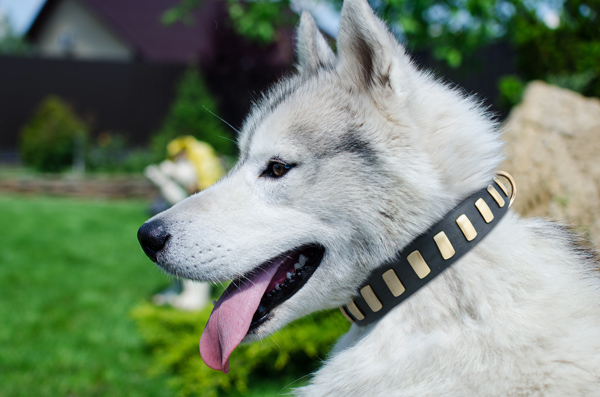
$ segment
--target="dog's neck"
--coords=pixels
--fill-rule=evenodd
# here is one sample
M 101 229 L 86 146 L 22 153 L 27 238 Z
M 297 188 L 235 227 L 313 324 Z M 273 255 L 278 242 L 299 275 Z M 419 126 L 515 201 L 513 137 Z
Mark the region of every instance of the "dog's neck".
M 508 210 L 516 194 L 516 186 L 511 176 L 503 171 L 496 174 L 505 178 L 510 182 L 512 190 L 510 196 L 506 187 L 496 175 L 493 180 L 488 186 L 470 196 L 452 210 L 426 232 L 415 239 L 394 257 L 373 271 L 364 283 L 353 300 L 340 308 L 345 317 L 351 322 L 363 326 L 378 320 L 446 269 L 475 246 L 493 229 Z

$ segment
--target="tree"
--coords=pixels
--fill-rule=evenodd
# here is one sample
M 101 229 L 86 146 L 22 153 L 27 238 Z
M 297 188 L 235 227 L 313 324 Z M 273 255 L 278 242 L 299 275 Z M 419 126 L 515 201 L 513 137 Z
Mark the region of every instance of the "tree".
M 23 55 L 29 53 L 30 51 L 29 45 L 18 35 L 14 31 L 9 19 L 0 11 L 0 55 Z
M 463 55 L 502 36 L 514 10 L 510 0 L 383 0 L 385 1 L 370 1 L 375 10 L 390 26 L 401 41 L 407 43 L 411 49 L 433 49 L 433 53 L 436 58 L 445 60 L 450 66 L 457 67 L 462 61 Z M 250 38 L 265 42 L 274 41 L 276 29 L 281 26 L 289 26 L 296 23 L 297 17 L 292 17 L 290 11 L 294 4 L 289 0 L 272 1 L 268 0 L 242 1 L 227 0 L 229 16 L 238 32 Z M 204 0 L 181 0 L 180 3 L 164 14 L 163 22 L 168 24 L 181 20 L 191 23 L 191 11 L 200 6 Z M 342 0 L 322 0 L 330 3 L 337 8 L 341 8 Z
M 370 0 L 375 10 L 388 24 L 395 35 L 411 50 L 426 50 L 452 67 L 459 67 L 466 55 L 497 40 L 508 41 L 514 45 L 521 74 L 527 79 L 545 79 L 590 95 L 600 96 L 600 87 L 598 61 L 600 53 L 600 37 L 599 20 L 600 0 L 388 0 L 378 1 Z M 265 42 L 274 40 L 277 27 L 294 25 L 297 20 L 289 15 L 292 4 L 291 0 L 249 0 L 245 1 L 227 0 L 230 19 L 238 32 L 250 38 Z M 164 14 L 164 23 L 171 23 L 178 20 L 190 20 L 191 11 L 202 4 L 204 0 L 180 0 L 179 4 Z M 557 26 L 547 26 L 539 10 L 549 10 L 559 17 Z M 322 0 L 340 8 L 342 0 Z
M 230 19 L 236 31 L 242 35 L 260 43 L 266 44 L 275 41 L 278 28 L 284 26 L 294 26 L 299 17 L 290 10 L 290 0 L 271 1 L 267 0 L 249 1 L 227 0 L 227 8 Z M 180 21 L 189 24 L 194 22 L 192 12 L 203 4 L 205 0 L 181 0 L 178 4 L 165 12 L 163 15 L 162 22 L 168 25 Z
M 515 46 L 517 53 L 518 68 L 526 80 L 543 79 L 551 83 L 583 93 L 590 96 L 600 96 L 600 0 L 567 0 L 563 3 L 559 26 L 552 28 L 540 23 L 532 12 L 520 5 L 510 25 L 511 39 Z
M 224 123 L 216 116 L 217 108 L 216 102 L 211 96 L 197 68 L 191 66 L 184 74 L 177 87 L 176 98 L 169 111 L 158 133 L 153 139 L 153 147 L 162 159 L 166 154 L 166 147 L 169 141 L 179 136 L 190 135 L 211 145 L 219 154 L 230 155 L 235 151 L 235 146 L 230 133 L 224 127 Z

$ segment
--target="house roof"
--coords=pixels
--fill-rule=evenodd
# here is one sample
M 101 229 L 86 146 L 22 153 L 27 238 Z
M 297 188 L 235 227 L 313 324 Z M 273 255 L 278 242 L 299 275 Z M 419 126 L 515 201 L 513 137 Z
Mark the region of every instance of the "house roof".
M 138 56 L 143 60 L 169 62 L 183 62 L 200 59 L 212 53 L 212 35 L 216 21 L 223 21 L 223 8 L 220 0 L 206 1 L 202 9 L 194 13 L 194 23 L 188 24 L 181 22 L 166 26 L 161 23 L 161 17 L 164 12 L 177 4 L 179 0 L 75 0 L 82 4 L 102 22 L 115 34 L 134 48 Z M 47 0 L 32 24 L 27 33 L 28 38 L 35 40 L 44 22 L 62 0 Z

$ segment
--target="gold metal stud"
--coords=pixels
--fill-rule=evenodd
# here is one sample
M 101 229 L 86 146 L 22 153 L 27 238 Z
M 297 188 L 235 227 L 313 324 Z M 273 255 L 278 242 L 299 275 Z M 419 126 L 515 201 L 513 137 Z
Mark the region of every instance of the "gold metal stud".
M 417 250 L 412 252 L 412 253 L 408 255 L 407 259 L 409 263 L 419 278 L 422 279 L 428 275 L 431 271 L 429 267 L 419 251 Z
M 373 312 L 377 312 L 378 311 L 382 308 L 382 304 L 381 302 L 377 297 L 372 288 L 370 285 L 366 285 L 365 287 L 361 288 L 360 292 L 363 297 Z
M 364 319 L 365 317 L 364 315 L 356 305 L 353 300 L 350 303 L 346 305 L 349 311 L 354 317 L 355 318 L 360 321 Z
M 346 311 L 342 305 L 340 308 L 341 313 L 345 316 L 344 317 L 351 323 L 354 323 L 354 321 L 349 315 Z
M 504 207 L 505 203 L 504 199 L 501 196 L 497 190 L 491 185 L 490 184 L 487 188 L 487 190 L 488 192 L 501 208 Z
M 516 183 L 512 176 L 508 173 L 504 171 L 499 171 L 495 173 L 497 174 L 495 175 L 500 176 L 507 179 L 511 186 L 511 193 L 510 197 L 509 208 L 513 203 L 516 197 L 517 190 Z
M 493 179 L 494 181 L 501 189 L 507 197 L 509 196 L 508 191 L 505 185 L 495 176 Z
M 472 224 L 468 218 L 465 214 L 461 214 L 456 220 L 456 222 L 467 240 L 467 241 L 471 241 L 477 236 L 477 232 Z
M 486 223 L 490 223 L 494 218 L 494 216 L 490 209 L 486 203 L 482 198 L 479 198 L 475 203 L 475 205 L 480 213 L 484 219 Z
M 384 281 L 394 297 L 400 296 L 405 290 L 405 288 L 397 276 L 393 269 L 390 269 L 383 273 L 382 277 Z
M 434 240 L 444 260 L 451 258 L 455 254 L 455 250 L 450 241 L 443 230 L 434 236 Z

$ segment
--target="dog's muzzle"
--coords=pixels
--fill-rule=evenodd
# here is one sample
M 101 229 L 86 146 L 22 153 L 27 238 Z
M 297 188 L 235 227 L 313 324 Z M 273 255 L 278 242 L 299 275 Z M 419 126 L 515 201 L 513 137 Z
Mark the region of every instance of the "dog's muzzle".
M 167 232 L 162 222 L 156 220 L 154 221 L 147 222 L 139 228 L 137 235 L 138 239 L 143 250 L 150 259 L 155 262 L 157 261 L 157 255 L 164 247 L 167 241 L 170 236 Z

